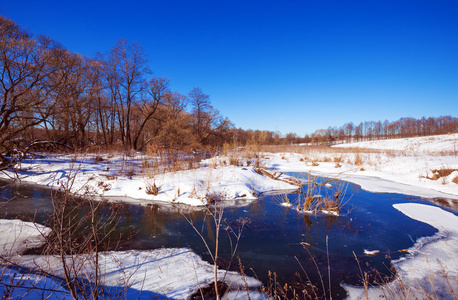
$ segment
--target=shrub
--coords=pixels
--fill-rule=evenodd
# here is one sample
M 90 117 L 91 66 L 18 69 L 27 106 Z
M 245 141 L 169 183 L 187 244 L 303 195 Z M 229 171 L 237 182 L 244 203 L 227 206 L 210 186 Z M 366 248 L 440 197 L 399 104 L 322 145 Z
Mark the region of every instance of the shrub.
M 361 166 L 363 163 L 363 159 L 362 157 L 358 152 L 355 157 L 354 164 L 357 166 Z
M 147 194 L 156 196 L 157 194 L 158 196 L 159 191 L 159 187 L 157 187 L 156 183 L 155 185 L 155 181 L 153 184 L 147 183 L 145 190 Z

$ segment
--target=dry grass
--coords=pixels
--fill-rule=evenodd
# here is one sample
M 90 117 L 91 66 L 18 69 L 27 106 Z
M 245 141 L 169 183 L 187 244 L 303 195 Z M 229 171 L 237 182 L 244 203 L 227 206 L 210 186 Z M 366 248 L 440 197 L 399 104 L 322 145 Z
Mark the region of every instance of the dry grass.
M 355 160 L 354 158 L 354 162 L 353 164 L 357 166 L 361 166 L 363 163 L 363 159 L 361 154 L 360 153 L 356 153 Z
M 321 145 L 263 145 L 259 147 L 261 152 L 282 153 L 295 153 L 302 154 L 306 155 L 312 153 L 325 153 L 330 154 L 353 153 L 382 153 L 387 150 L 370 149 L 364 148 L 345 148 L 333 147 Z M 397 152 L 401 153 L 400 151 Z
M 342 163 L 344 160 L 343 155 L 337 155 L 333 157 L 333 162 L 338 163 Z
M 403 276 L 399 276 L 394 266 L 392 264 L 389 270 L 389 274 L 382 274 L 377 270 L 373 268 L 372 272 L 374 275 L 374 283 L 369 283 L 369 276 L 367 272 L 361 272 L 361 281 L 365 290 L 365 299 L 369 299 L 369 288 L 374 287 L 379 288 L 380 298 L 389 299 L 423 299 L 427 300 L 448 299 L 458 299 L 453 287 L 458 282 L 458 278 L 454 278 L 450 276 L 446 266 L 444 266 L 442 262 L 438 260 L 437 262 L 441 266 L 441 270 L 437 273 L 432 273 L 426 279 L 421 282 L 412 282 L 404 281 Z M 440 288 L 436 287 L 437 280 L 442 280 L 446 284 L 447 288 Z M 356 260 L 359 266 L 361 264 L 355 255 Z
M 449 176 L 452 173 L 456 171 L 458 171 L 458 169 L 442 168 L 440 169 L 435 169 L 431 170 L 432 175 L 430 176 L 426 175 L 421 177 L 424 178 L 435 181 L 441 179 L 443 185 L 447 183 L 445 177 Z M 458 184 L 458 177 L 456 177 L 452 179 L 452 183 L 453 182 Z
M 145 190 L 147 194 L 157 196 L 159 193 L 159 188 L 154 181 L 151 185 L 151 183 L 146 183 L 146 187 Z
M 294 206 L 298 212 L 302 212 L 316 214 L 321 212 L 323 213 L 340 214 L 341 211 L 344 205 L 341 200 L 345 196 L 346 186 L 344 183 L 340 184 L 334 181 L 316 182 L 312 176 L 308 176 L 307 181 L 302 181 L 301 185 L 308 188 L 304 192 L 304 188 L 296 192 L 297 198 L 294 200 L 289 199 L 287 194 L 280 195 L 278 202 L 284 206 Z
M 455 171 L 458 171 L 458 169 L 450 169 L 444 168 L 446 169 L 436 169 L 432 170 L 432 173 L 438 176 L 438 178 L 445 177 L 449 176 L 449 175 Z

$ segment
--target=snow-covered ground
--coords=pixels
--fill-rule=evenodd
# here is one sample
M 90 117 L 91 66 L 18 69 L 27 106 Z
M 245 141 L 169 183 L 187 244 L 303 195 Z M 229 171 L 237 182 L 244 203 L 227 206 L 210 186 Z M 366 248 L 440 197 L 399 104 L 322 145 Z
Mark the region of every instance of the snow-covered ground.
M 18 220 L 4 220 L 0 219 L 0 255 L 1 259 L 0 264 L 0 295 L 5 299 L 20 299 L 24 298 L 31 299 L 72 299 L 58 281 L 48 277 L 37 275 L 24 273 L 13 267 L 7 267 L 7 265 L 11 265 L 12 261 L 18 259 L 28 249 L 39 247 L 43 245 L 45 241 L 45 237 L 51 232 L 51 229 L 35 223 Z
M 108 155 L 56 155 L 23 161 L 20 169 L 17 173 L 21 180 L 56 188 L 67 185 L 70 179 L 71 189 L 76 192 L 115 198 L 139 204 L 146 204 L 158 201 L 196 205 L 206 205 L 208 195 L 218 195 L 226 199 L 256 199 L 260 193 L 275 190 L 295 189 L 296 187 L 285 182 L 272 179 L 256 172 L 252 164 L 245 167 L 229 165 L 229 158 L 223 156 L 206 160 L 198 168 L 173 172 L 165 172 L 145 167 L 152 159 L 140 154 L 132 156 Z M 458 134 L 438 136 L 362 142 L 339 145 L 346 148 L 333 148 L 328 151 L 305 148 L 304 153 L 261 153 L 261 165 L 277 172 L 309 172 L 313 174 L 334 177 L 360 184 L 362 188 L 375 192 L 396 192 L 424 197 L 438 197 L 458 199 L 458 181 Z M 382 151 L 356 152 L 346 149 L 354 147 L 376 149 L 390 149 L 403 150 L 399 152 Z M 443 169 L 456 170 L 445 176 L 433 181 L 434 172 Z M 0 173 L 0 178 L 9 178 L 14 173 Z M 150 194 L 153 186 L 158 187 L 158 195 Z M 100 156 L 104 160 L 96 160 Z M 248 161 L 241 157 L 241 161 Z
M 381 140 L 371 141 L 364 141 L 337 145 L 334 147 L 345 148 L 361 148 L 385 150 L 392 150 L 414 152 L 439 153 L 448 151 L 453 152 L 458 152 L 458 133 L 454 133 L 454 134 L 431 136 L 418 137 Z
M 45 242 L 45 238 L 51 231 L 51 229 L 39 224 L 28 222 L 24 222 L 20 220 L 6 220 L 0 219 L 0 252 L 3 257 L 9 257 L 21 254 L 25 252 L 28 249 L 39 247 Z
M 391 192 L 412 195 L 429 198 L 437 197 L 458 199 L 458 185 L 452 181 L 458 177 L 458 170 L 445 177 L 435 180 L 431 180 L 432 170 L 443 169 L 458 169 L 458 158 L 452 155 L 440 156 L 426 154 L 420 155 L 397 155 L 393 156 L 380 153 L 325 153 L 315 152 L 312 158 L 304 159 L 306 155 L 295 153 L 265 153 L 266 166 L 278 172 L 308 172 L 314 175 L 320 175 L 348 181 L 358 184 L 364 189 L 373 192 Z M 361 159 L 362 163 L 354 164 L 355 159 Z M 342 160 L 338 164 L 332 160 Z
M 191 250 L 186 248 L 168 248 L 145 251 L 139 251 L 133 250 L 101 253 L 99 259 L 101 282 L 107 292 L 111 293 L 115 296 L 122 291 L 124 299 L 149 299 L 157 297 L 165 299 L 185 299 L 190 295 L 211 284 L 214 278 L 213 266 L 203 260 Z M 29 255 L 16 258 L 17 263 L 33 270 L 44 270 L 60 278 L 64 278 L 64 272 L 62 268 L 59 256 L 46 256 Z M 235 272 L 227 272 L 218 270 L 218 280 L 222 280 L 235 291 L 242 291 L 246 294 L 246 288 L 250 289 L 250 297 L 255 299 L 261 296 L 255 289 L 262 285 L 259 280 L 249 277 L 245 277 Z M 93 257 L 86 255 L 78 255 L 71 257 L 66 257 L 68 264 L 80 269 L 80 276 L 84 279 L 92 278 L 94 271 Z
M 259 194 L 269 191 L 298 189 L 298 187 L 285 182 L 272 179 L 257 173 L 252 166 L 243 167 L 229 166 L 202 166 L 195 169 L 172 172 L 160 172 L 142 167 L 148 158 L 139 154 L 135 157 L 115 156 L 106 155 L 104 161 L 96 161 L 96 155 L 73 156 L 67 155 L 57 155 L 23 161 L 17 174 L 22 181 L 30 182 L 54 188 L 61 188 L 68 187 L 74 192 L 81 194 L 102 196 L 108 199 L 114 199 L 137 204 L 150 204 L 157 201 L 175 203 L 181 203 L 196 206 L 207 204 L 207 200 L 211 195 L 227 199 L 256 199 Z M 11 172 L 0 173 L 0 178 L 7 178 L 15 175 Z M 152 194 L 153 185 L 159 189 L 157 195 Z
M 147 204 L 159 201 L 187 204 L 197 206 L 206 204 L 212 194 L 227 199 L 255 199 L 260 193 L 276 190 L 290 190 L 298 187 L 285 182 L 257 173 L 252 162 L 248 165 L 242 156 L 239 161 L 245 161 L 244 166 L 230 166 L 227 157 L 218 157 L 204 161 L 199 168 L 173 172 L 152 172 L 143 168 L 146 157 L 139 155 L 132 157 L 106 155 L 101 162 L 90 155 L 76 157 L 55 155 L 32 160 L 23 161 L 18 174 L 22 180 L 56 188 L 70 185 L 72 190 L 81 194 L 87 193 L 139 204 Z M 446 198 L 450 201 L 458 200 L 458 158 L 456 149 L 458 133 L 436 137 L 375 141 L 341 145 L 329 151 L 304 149 L 302 153 L 261 153 L 260 163 L 281 179 L 287 179 L 279 172 L 304 172 L 351 181 L 360 185 L 364 189 L 376 192 L 394 192 L 431 198 Z M 187 249 L 169 249 L 160 254 L 153 251 L 139 252 L 121 252 L 105 254 L 106 271 L 104 275 L 108 285 L 116 283 L 123 270 L 141 269 L 139 278 L 133 277 L 134 281 L 143 284 L 129 291 L 134 293 L 136 289 L 145 290 L 145 284 L 151 292 L 179 298 L 197 289 L 197 282 L 209 282 L 211 273 L 203 270 L 210 267 Z M 446 260 L 456 258 L 458 248 L 455 216 L 449 217 L 452 222 L 441 222 L 448 213 L 431 207 L 410 206 L 395 206 L 410 217 L 426 222 L 439 229 L 439 233 L 432 239 L 418 241 L 407 259 L 395 263 L 402 280 L 413 284 L 427 280 L 429 275 L 441 273 L 440 265 L 424 258 L 438 257 L 454 275 L 458 268 L 455 261 Z M 27 256 L 19 258 L 22 263 L 40 263 L 43 259 L 54 260 L 50 257 Z M 191 276 L 167 287 L 170 278 L 175 277 L 174 269 Z M 421 260 L 425 260 L 432 269 L 415 273 L 417 278 L 404 277 L 419 269 Z M 436 170 L 451 170 L 450 174 L 434 180 Z M 386 150 L 376 151 L 353 151 L 354 147 Z M 154 186 L 158 188 L 158 194 L 153 196 L 150 192 Z M 165 285 L 157 288 L 159 276 Z M 0 177 L 7 178 L 9 174 L 0 173 Z M 232 273 L 238 284 L 241 279 Z M 156 268 L 162 262 L 167 264 L 162 267 Z M 6 279 L 13 274 L 6 272 Z M 399 150 L 394 152 L 386 149 Z M 141 259 L 144 263 L 138 264 Z
M 429 198 L 443 198 L 458 199 L 458 146 L 458 134 L 452 134 L 439 136 L 362 142 L 339 145 L 347 148 L 333 148 L 326 151 L 322 149 L 317 150 L 304 148 L 303 153 L 268 153 L 264 155 L 266 167 L 279 172 L 310 172 L 311 174 L 337 178 L 359 184 L 363 189 L 373 192 L 393 192 Z M 433 180 L 435 172 L 446 169 L 455 170 L 446 176 Z M 354 151 L 348 148 L 383 149 L 380 151 Z M 402 150 L 397 152 L 386 151 L 387 149 Z

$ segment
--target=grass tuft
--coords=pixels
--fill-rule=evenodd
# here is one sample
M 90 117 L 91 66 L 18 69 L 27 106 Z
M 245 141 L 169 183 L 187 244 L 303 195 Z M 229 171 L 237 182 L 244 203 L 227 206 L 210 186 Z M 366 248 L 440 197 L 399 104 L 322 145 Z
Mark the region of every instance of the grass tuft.
M 148 195 L 152 195 L 157 196 L 159 193 L 159 188 L 154 182 L 153 184 L 147 183 L 145 190 Z

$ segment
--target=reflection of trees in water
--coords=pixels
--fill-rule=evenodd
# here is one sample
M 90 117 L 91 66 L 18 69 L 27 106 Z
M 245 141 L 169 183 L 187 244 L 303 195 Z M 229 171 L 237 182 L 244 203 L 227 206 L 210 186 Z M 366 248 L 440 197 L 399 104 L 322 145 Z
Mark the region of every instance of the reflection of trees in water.
M 8 183 L 6 183 L 0 182 L 0 200 L 1 202 L 8 201 L 13 198 L 14 194 L 13 189 L 10 187 L 13 185 L 8 185 Z
M 24 184 L 13 182 L 8 182 L 2 181 L 0 184 L 0 218 L 19 219 L 26 221 L 32 221 L 46 225 L 48 222 L 48 217 L 53 209 L 51 199 L 51 189 L 41 188 L 31 184 Z
M 141 227 L 147 232 L 149 232 L 154 235 L 158 235 L 164 232 L 165 225 L 167 220 L 165 214 L 159 214 L 159 205 L 149 205 L 145 207 L 141 218 Z

